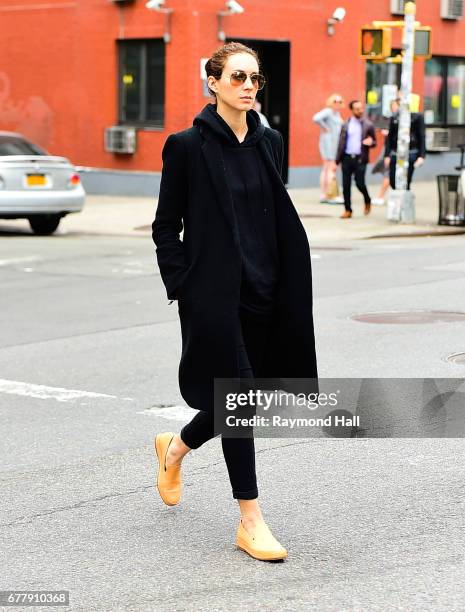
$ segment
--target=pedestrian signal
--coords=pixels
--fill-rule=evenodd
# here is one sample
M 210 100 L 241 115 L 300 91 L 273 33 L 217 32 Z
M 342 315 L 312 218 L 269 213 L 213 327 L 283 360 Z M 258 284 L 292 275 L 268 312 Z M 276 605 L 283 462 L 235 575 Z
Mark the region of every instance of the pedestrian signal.
M 360 55 L 362 59 L 369 59 L 374 60 L 379 59 L 383 59 L 391 55 L 391 30 L 388 28 L 376 28 L 372 26 L 366 26 L 361 29 L 360 40 Z
M 414 55 L 416 58 L 429 59 L 432 57 L 431 39 L 431 27 L 420 27 L 415 29 L 415 40 Z

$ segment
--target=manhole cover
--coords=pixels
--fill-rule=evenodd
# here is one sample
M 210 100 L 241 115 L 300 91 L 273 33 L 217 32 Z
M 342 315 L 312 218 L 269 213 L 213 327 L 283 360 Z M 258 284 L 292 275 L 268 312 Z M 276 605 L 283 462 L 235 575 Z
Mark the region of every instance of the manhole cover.
M 459 364 L 461 364 L 465 365 L 465 353 L 456 353 L 458 354 L 453 354 L 447 357 L 447 361 Z
M 403 311 L 380 312 L 364 313 L 352 316 L 351 319 L 362 322 L 380 324 L 424 324 L 446 322 L 465 322 L 465 313 L 459 312 L 419 310 L 419 311 Z

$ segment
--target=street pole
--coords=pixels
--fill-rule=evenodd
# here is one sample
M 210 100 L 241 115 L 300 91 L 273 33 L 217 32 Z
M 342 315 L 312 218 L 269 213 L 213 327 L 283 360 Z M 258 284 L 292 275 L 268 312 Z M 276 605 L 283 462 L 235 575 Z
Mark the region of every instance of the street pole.
M 388 219 L 399 222 L 408 223 L 415 223 L 415 208 L 414 195 L 407 188 L 407 182 L 409 162 L 411 115 L 409 103 L 412 90 L 414 56 L 415 38 L 415 25 L 416 5 L 410 1 L 405 4 L 405 14 L 403 34 L 403 52 L 401 80 L 401 98 L 399 112 L 396 171 L 395 175 L 396 189 L 391 192 L 388 203 Z

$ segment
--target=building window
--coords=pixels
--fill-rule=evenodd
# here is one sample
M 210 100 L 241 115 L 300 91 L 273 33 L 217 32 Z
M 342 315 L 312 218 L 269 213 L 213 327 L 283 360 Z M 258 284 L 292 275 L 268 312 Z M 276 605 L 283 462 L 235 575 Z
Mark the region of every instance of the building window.
M 119 63 L 119 123 L 124 124 L 160 127 L 164 125 L 165 70 L 165 45 L 162 39 L 150 40 L 130 40 L 118 41 Z
M 394 63 L 377 63 L 370 61 L 366 61 L 366 106 L 367 114 L 371 121 L 378 127 L 386 127 L 390 113 L 389 103 L 393 96 L 392 91 L 400 87 L 401 65 Z M 394 50 L 392 55 L 397 55 L 398 51 Z
M 465 58 L 434 57 L 426 62 L 425 67 L 424 101 L 425 123 L 444 126 L 465 125 Z

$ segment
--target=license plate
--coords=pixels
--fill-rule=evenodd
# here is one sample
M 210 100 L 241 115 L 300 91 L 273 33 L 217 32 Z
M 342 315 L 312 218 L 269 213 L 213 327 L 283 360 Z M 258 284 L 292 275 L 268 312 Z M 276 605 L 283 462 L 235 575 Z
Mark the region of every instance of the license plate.
M 44 174 L 29 174 L 26 178 L 26 182 L 28 186 L 45 186 L 46 184 L 46 178 Z

